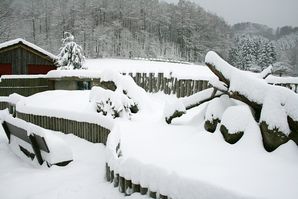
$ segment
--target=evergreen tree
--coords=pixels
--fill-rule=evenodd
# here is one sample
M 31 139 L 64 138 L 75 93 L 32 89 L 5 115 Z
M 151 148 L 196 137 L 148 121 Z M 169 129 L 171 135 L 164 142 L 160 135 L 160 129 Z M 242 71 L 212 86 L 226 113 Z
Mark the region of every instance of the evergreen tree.
M 235 46 L 230 49 L 229 54 L 229 59 L 230 63 L 243 70 L 260 71 L 276 62 L 277 58 L 275 47 L 273 43 L 263 37 L 259 36 L 242 35 L 235 38 Z
M 82 54 L 82 50 L 81 46 L 74 42 L 74 37 L 71 33 L 67 32 L 64 33 L 64 37 L 62 40 L 63 46 L 58 56 L 57 63 L 60 69 L 68 70 L 77 69 L 81 69 L 82 67 L 83 61 L 84 63 L 85 58 Z

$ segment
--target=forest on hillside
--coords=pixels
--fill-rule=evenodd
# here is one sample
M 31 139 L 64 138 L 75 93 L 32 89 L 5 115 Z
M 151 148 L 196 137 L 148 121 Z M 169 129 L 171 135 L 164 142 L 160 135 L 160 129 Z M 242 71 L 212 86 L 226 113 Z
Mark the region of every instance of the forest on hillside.
M 61 40 L 65 31 L 70 32 L 74 35 L 76 42 L 82 46 L 86 57 L 90 58 L 107 57 L 120 57 L 131 58 L 136 57 L 173 59 L 194 62 L 203 62 L 206 53 L 210 50 L 216 51 L 224 58 L 231 60 L 236 56 L 240 56 L 241 66 L 248 70 L 257 64 L 270 64 L 277 62 L 292 67 L 294 72 L 298 70 L 298 28 L 286 27 L 281 27 L 277 31 L 263 25 L 248 23 L 243 23 L 230 26 L 220 17 L 206 11 L 197 4 L 184 0 L 180 0 L 176 5 L 156 0 L 36 0 L 0 0 L 0 42 L 21 37 L 40 46 L 53 53 L 58 54 L 61 46 Z M 262 53 L 266 55 L 265 61 L 255 60 L 254 56 L 246 55 L 247 51 L 241 51 L 248 45 L 243 45 L 243 41 L 249 42 L 262 40 L 261 44 L 271 45 L 274 51 L 275 58 L 271 58 L 273 54 L 261 48 L 253 53 Z M 239 37 L 246 39 L 239 43 Z M 234 56 L 235 48 L 238 54 Z

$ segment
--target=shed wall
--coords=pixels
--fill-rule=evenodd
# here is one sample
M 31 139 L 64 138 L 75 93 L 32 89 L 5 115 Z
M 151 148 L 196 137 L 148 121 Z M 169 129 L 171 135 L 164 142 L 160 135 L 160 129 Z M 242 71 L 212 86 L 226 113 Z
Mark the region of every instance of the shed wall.
M 28 51 L 28 47 L 24 47 L 20 45 L 18 47 L 14 48 L 4 51 L 0 51 L 0 64 L 12 64 L 12 74 L 28 74 L 28 64 L 54 66 L 54 62 L 52 61 L 47 60 L 47 59 L 37 55 L 29 50 Z

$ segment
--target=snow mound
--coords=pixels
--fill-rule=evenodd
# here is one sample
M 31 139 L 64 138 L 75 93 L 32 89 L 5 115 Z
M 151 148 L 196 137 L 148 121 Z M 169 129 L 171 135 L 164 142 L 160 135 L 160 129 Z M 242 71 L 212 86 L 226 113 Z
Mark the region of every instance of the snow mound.
M 12 93 L 14 94 L 9 95 L 8 100 L 11 104 L 18 104 L 16 103 L 23 99 L 25 98 L 25 97 L 16 93 Z
M 139 107 L 140 105 L 140 109 L 150 106 L 150 100 L 148 97 L 148 95 L 144 89 L 140 87 L 136 84 L 131 76 L 127 75 L 122 75 L 119 73 L 111 71 L 105 70 L 101 75 L 101 81 L 106 81 L 106 82 L 110 81 L 114 82 L 117 87 L 122 88 L 132 100 L 137 103 Z
M 168 102 L 165 104 L 164 111 L 163 116 L 164 114 L 164 118 L 168 119 L 176 113 L 174 112 L 179 112 L 183 113 L 187 110 L 186 109 L 184 105 L 181 101 L 177 100 L 177 101 Z
M 287 108 L 293 113 L 295 113 L 295 109 L 297 110 L 297 107 L 291 107 L 291 104 L 287 94 L 283 91 L 287 91 L 283 89 L 277 89 L 269 92 L 267 96 L 265 97 L 264 102 L 262 109 L 260 121 L 264 121 L 269 125 L 269 129 L 273 129 L 276 128 L 283 132 L 284 134 L 289 135 L 291 131 L 290 130 L 287 119 Z M 286 103 L 286 100 L 289 100 L 289 103 Z M 295 114 L 294 116 L 293 114 L 294 118 L 296 118 Z
M 285 134 L 289 134 L 289 130 L 286 124 L 287 115 L 291 117 L 294 121 L 298 121 L 298 95 L 292 91 L 286 88 L 278 86 L 270 85 L 264 80 L 259 78 L 254 75 L 250 75 L 246 72 L 233 67 L 214 52 L 212 51 L 207 53 L 205 60 L 207 64 L 210 64 L 218 70 L 226 79 L 230 83 L 228 92 L 233 93 L 238 93 L 242 95 L 252 102 L 253 102 L 260 106 L 264 106 L 261 112 L 261 120 L 268 120 L 268 125 L 271 127 L 279 127 L 283 130 Z M 283 119 L 280 119 L 282 115 Z
M 0 119 L 24 130 L 27 131 L 27 136 L 32 135 L 37 135 L 44 138 L 48 148 L 50 152 L 49 153 L 42 151 L 41 152 L 42 159 L 46 161 L 50 165 L 56 164 L 62 162 L 69 161 L 73 159 L 72 151 L 70 147 L 66 145 L 66 143 L 60 138 L 56 136 L 50 131 L 42 128 L 33 124 L 17 118 L 14 118 L 6 112 L 6 113 L 2 114 Z M 11 135 L 10 146 L 12 150 L 18 156 L 25 161 L 32 163 L 35 165 L 39 165 L 35 158 L 33 161 L 29 161 L 28 157 L 20 151 L 20 145 L 26 149 L 31 153 L 35 153 L 30 143 L 24 141 L 13 135 Z
M 69 91 L 56 90 L 52 91 L 47 91 L 35 94 L 31 96 L 22 99 L 16 104 L 16 108 L 17 112 L 29 114 L 67 119 L 76 121 L 92 123 L 97 124 L 108 129 L 112 129 L 114 123 L 112 119 L 103 116 L 97 113 L 94 104 L 89 102 L 89 95 L 90 91 Z
M 115 118 L 118 117 L 126 118 L 130 118 L 131 114 L 131 110 L 130 112 L 131 107 L 135 106 L 135 103 L 129 97 L 124 94 L 122 89 L 119 87 L 114 91 L 101 88 L 102 87 L 92 87 L 92 89 L 90 92 L 90 98 L 89 98 L 91 102 L 95 102 L 97 105 L 97 111 L 103 113 L 103 115 L 108 116 Z
M 237 105 L 239 106 L 234 106 L 228 107 L 225 111 L 222 116 L 221 124 L 225 126 L 228 130 L 230 134 L 236 133 L 239 132 L 244 132 L 246 129 L 249 123 L 254 120 L 252 115 L 251 112 L 251 111 L 247 105 Z
M 213 99 L 208 105 L 205 116 L 205 120 L 209 120 L 210 121 L 218 119 L 221 120 L 224 112 L 229 106 L 233 106 L 234 104 L 230 98 L 226 95 L 222 95 L 221 97 Z

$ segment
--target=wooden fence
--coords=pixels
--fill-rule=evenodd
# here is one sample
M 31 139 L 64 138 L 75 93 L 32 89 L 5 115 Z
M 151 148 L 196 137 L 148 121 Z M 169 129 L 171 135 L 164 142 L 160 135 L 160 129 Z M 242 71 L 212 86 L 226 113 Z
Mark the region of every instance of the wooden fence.
M 109 165 L 106 162 L 106 168 L 105 166 L 106 172 L 106 180 L 111 183 L 112 183 L 115 188 L 118 188 L 119 192 L 125 194 L 123 195 L 128 196 L 132 194 L 133 193 L 139 193 L 142 195 L 147 195 L 152 198 L 157 199 L 155 198 L 164 199 L 168 199 L 169 197 L 155 191 L 151 191 L 148 187 L 143 187 L 139 184 L 136 184 L 132 182 L 133 181 L 125 178 L 126 177 L 121 176 L 117 173 L 115 171 L 111 170 Z
M 79 137 L 94 143 L 101 143 L 106 144 L 107 139 L 108 135 L 110 132 L 110 130 L 103 127 L 97 124 L 90 123 L 71 120 L 60 118 L 44 116 L 29 114 L 18 112 L 16 112 L 16 117 L 24 120 L 31 123 L 35 124 L 44 128 L 56 131 L 60 131 L 66 134 L 71 133 Z
M 278 86 L 280 86 L 288 88 L 296 93 L 298 93 L 298 84 L 288 83 L 284 84 L 283 82 L 283 84 L 279 83 L 280 84 L 274 84 L 270 83 L 270 84 Z
M 202 80 L 180 79 L 175 77 L 171 77 L 167 76 L 162 73 L 128 73 L 134 80 L 136 84 L 144 89 L 148 92 L 153 93 L 159 92 L 163 92 L 166 94 L 173 94 L 178 97 L 182 97 L 189 96 L 193 94 L 203 90 L 209 88 L 208 80 Z M 49 90 L 53 90 L 54 86 L 53 81 L 60 81 L 63 77 L 49 81 L 49 78 L 22 78 L 17 79 L 13 78 L 1 79 L 0 84 L 0 96 L 7 96 L 13 93 L 17 93 L 24 96 L 29 96 L 36 93 Z M 90 82 L 90 85 L 96 85 L 100 82 L 100 78 L 75 78 L 71 81 L 74 81 L 78 84 L 85 81 Z M 275 84 L 286 87 L 298 93 L 298 84 L 286 83 L 281 84 Z M 66 80 L 70 78 L 65 78 Z M 67 90 L 67 86 L 65 89 Z
M 0 110 L 5 110 L 3 109 L 9 108 L 9 103 L 7 102 L 1 102 L 0 100 Z
M 142 88 L 148 92 L 155 93 L 161 91 L 165 93 L 166 94 L 174 94 L 178 97 L 182 97 L 189 96 L 195 93 L 208 88 L 209 87 L 208 82 L 207 80 L 198 80 L 184 79 L 180 79 L 173 77 L 168 77 L 163 75 L 165 74 L 161 73 L 138 73 L 132 74 L 134 73 L 128 73 L 134 80 L 138 86 L 142 87 Z
M 8 79 L 2 78 L 0 82 L 0 96 L 8 96 L 13 93 L 17 93 L 24 96 L 29 96 L 39 92 L 50 90 L 48 83 L 48 79 L 46 78 L 17 78 L 19 79 L 14 78 Z

